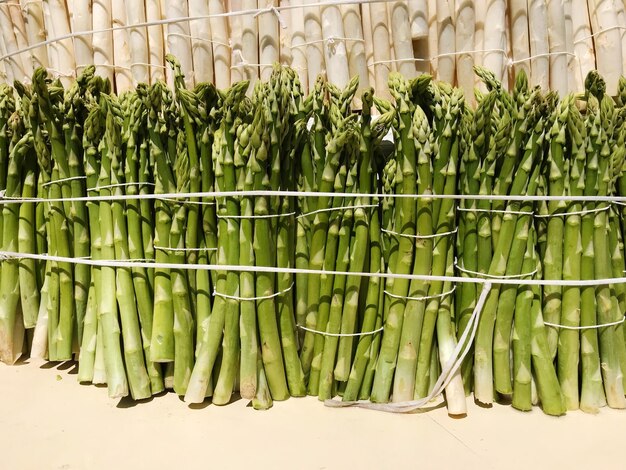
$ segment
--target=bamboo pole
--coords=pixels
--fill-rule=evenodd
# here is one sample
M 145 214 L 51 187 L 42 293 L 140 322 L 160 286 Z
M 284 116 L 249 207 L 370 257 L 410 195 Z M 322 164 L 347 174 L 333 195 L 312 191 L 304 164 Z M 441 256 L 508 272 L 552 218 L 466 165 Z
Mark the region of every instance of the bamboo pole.
M 92 24 L 92 9 L 90 0 L 68 0 L 68 5 L 70 12 L 70 20 L 72 32 L 79 32 L 91 30 Z M 78 75 L 88 66 L 94 63 L 93 55 L 92 36 L 88 34 L 74 37 L 74 49 L 76 64 L 76 73 Z M 24 3 L 30 7 L 34 2 L 25 1 Z
M 456 50 L 455 28 L 452 16 L 454 12 L 453 7 L 451 8 L 450 0 L 437 0 L 437 14 L 439 55 L 438 62 L 438 79 L 450 83 L 454 84 L 455 80 L 455 68 L 456 58 L 454 54 Z
M 147 28 L 141 27 L 128 29 L 128 41 L 130 49 L 131 73 L 133 79 L 135 83 L 149 83 L 150 79 L 148 36 Z M 132 25 L 146 22 L 146 13 L 145 4 L 142 2 L 137 3 L 133 2 L 125 2 L 128 25 Z
M 619 79 L 622 74 L 622 57 L 621 34 L 615 8 L 612 0 L 589 0 L 589 8 L 596 55 L 597 69 L 606 82 L 606 92 L 612 96 L 616 94 Z
M 72 82 L 71 74 L 75 73 L 75 55 L 72 39 L 65 39 L 58 42 L 58 67 L 62 73 L 60 78 L 63 85 L 67 87 Z M 54 37 L 59 37 L 69 35 L 70 31 L 69 18 L 66 6 L 64 0 L 45 0 L 49 7 L 50 11 L 50 16 L 54 24 Z
M 308 83 L 306 49 L 305 44 L 306 40 L 304 12 L 304 8 L 295 8 L 290 10 L 292 30 L 291 42 L 292 66 L 298 75 L 304 91 L 308 91 Z M 292 5 L 298 6 L 303 4 L 302 0 L 292 0 Z
M 129 31 L 124 29 L 120 29 L 113 32 L 114 57 L 115 71 L 114 69 L 116 90 L 119 93 L 130 90 L 134 88 L 131 69 L 131 57 L 129 43 Z M 112 27 L 126 26 L 126 10 L 124 0 L 112 0 Z
M 565 38 L 566 40 L 565 14 L 562 0 L 548 0 L 547 4 L 548 20 L 548 31 L 550 59 L 550 88 L 563 96 L 567 93 L 568 87 L 568 69 Z
M 406 2 L 398 1 L 389 5 L 391 14 L 392 35 L 396 62 L 398 71 L 407 78 L 413 78 L 417 75 L 414 58 L 412 43 L 411 28 L 409 20 L 409 12 Z
M 388 62 L 391 60 L 390 48 L 388 46 L 390 39 L 389 31 L 387 21 L 386 7 L 384 3 L 370 3 L 370 11 L 373 30 L 373 46 L 375 82 L 375 89 L 380 96 L 386 99 L 390 99 L 387 82 L 389 73 L 392 65 Z
M 456 5 L 456 48 L 458 52 L 467 51 L 473 51 L 475 43 L 475 9 L 471 0 L 459 0 Z M 466 102 L 472 107 L 474 103 L 474 86 L 475 82 L 473 69 L 474 63 L 474 54 L 470 52 L 466 54 L 461 54 L 457 55 L 457 83 L 459 87 L 463 89 Z
M 345 36 L 341 14 L 341 11 L 337 5 L 321 5 L 322 34 L 324 41 L 324 55 L 328 80 L 342 89 L 348 82 L 350 78 L 348 64 L 347 53 L 345 41 L 339 40 L 335 41 L 334 38 L 343 38 Z
M 97 74 L 110 80 L 113 85 L 114 81 L 114 74 L 113 67 L 114 63 L 113 52 L 113 37 L 112 32 L 108 31 L 94 33 L 92 39 L 94 55 L 94 64 L 96 67 L 96 74 Z M 112 22 L 112 7 L 111 0 L 94 0 L 93 5 L 93 29 L 97 31 L 110 29 Z
M 513 68 L 515 75 L 524 72 L 530 77 L 530 62 L 527 60 L 530 56 L 529 32 L 528 25 L 528 15 L 527 0 L 511 0 L 509 4 L 510 27 L 511 31 L 512 58 L 514 62 Z
M 590 22 L 589 13 L 586 2 L 582 5 L 572 9 L 573 44 L 577 65 L 577 72 L 575 76 L 576 84 L 576 90 L 580 91 L 584 89 L 584 81 L 588 73 L 596 68 L 595 55 Z
M 165 79 L 164 56 L 163 26 L 159 25 L 147 27 L 150 70 L 150 83 Z M 159 0 L 145 0 L 146 18 L 148 22 L 152 22 L 162 19 L 161 5 Z
M 506 69 L 506 57 L 501 51 L 506 51 L 507 47 L 505 27 L 506 21 L 506 0 L 490 0 L 488 3 L 484 23 L 484 47 L 483 66 L 492 71 L 498 80 L 504 80 Z
M 19 0 L 26 19 L 25 24 L 28 43 L 32 45 L 40 43 L 46 40 L 43 11 L 41 3 L 27 0 Z M 47 48 L 44 46 L 40 46 L 31 51 L 34 68 L 40 67 L 47 68 L 49 65 Z M 90 20 L 86 29 L 91 29 L 91 18 Z M 90 52 L 91 54 L 91 36 L 89 36 Z M 90 63 L 94 61 L 92 59 Z
M 190 29 L 188 21 L 177 21 L 167 25 L 167 44 L 168 52 L 172 54 L 179 60 L 182 71 L 185 77 L 185 83 L 188 88 L 192 88 L 194 84 L 193 63 L 191 50 Z M 168 19 L 185 17 L 189 16 L 188 0 L 165 0 L 166 16 Z M 169 67 L 165 70 L 168 77 L 168 83 L 172 83 L 172 72 Z
M 531 86 L 539 86 L 545 89 L 549 87 L 550 74 L 549 73 L 549 58 L 547 55 L 549 52 L 548 27 L 546 5 L 544 0 L 529 0 L 528 14 L 529 16 L 530 53 L 532 58 L 530 65 L 531 72 L 530 79 Z
M 228 24 L 226 19 L 222 17 L 212 17 L 210 21 L 212 37 L 215 83 L 216 87 L 220 89 L 227 89 L 230 85 L 230 65 L 231 67 L 229 40 Z M 219 15 L 225 12 L 224 6 L 221 0 L 209 0 L 209 7 L 210 15 Z

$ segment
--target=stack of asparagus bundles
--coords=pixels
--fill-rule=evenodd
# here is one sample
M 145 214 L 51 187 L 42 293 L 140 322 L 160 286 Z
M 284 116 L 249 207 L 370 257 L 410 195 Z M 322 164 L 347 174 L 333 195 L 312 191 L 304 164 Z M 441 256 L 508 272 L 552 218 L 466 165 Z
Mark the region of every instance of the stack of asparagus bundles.
M 559 96 L 532 86 L 522 71 L 510 93 L 488 68 L 475 69 L 485 91 L 476 90 L 474 111 L 461 90 L 425 75 L 410 79 L 394 72 L 389 78 L 390 99 L 377 96 L 370 87 L 360 94 L 358 77 L 341 89 L 321 77 L 307 94 L 295 70 L 276 66 L 266 81 L 241 81 L 223 90 L 204 82 L 189 89 L 178 59 L 168 55 L 174 86 L 158 81 L 115 95 L 110 82 L 90 66 L 68 87 L 38 68 L 28 84 L 0 85 L 0 246 L 0 360 L 11 365 L 24 353 L 52 361 L 78 360 L 78 381 L 106 385 L 110 396 L 144 399 L 170 389 L 189 403 L 227 404 L 239 395 L 264 410 L 277 401 L 308 394 L 335 403 L 407 411 L 444 393 L 450 415 L 466 414 L 466 396 L 472 393 L 479 402 L 509 401 L 516 409 L 529 410 L 538 403 L 547 414 L 560 415 L 573 408 L 595 413 L 600 407 L 625 408 L 626 338 L 623 323 L 626 299 L 623 206 L 618 196 L 625 196 L 626 80 L 621 80 L 616 100 L 607 95 L 605 82 L 595 71 L 587 76 L 585 94 Z
M 6 0 L 0 3 L 0 81 L 28 80 L 36 67 L 45 67 L 66 86 L 93 63 L 97 74 L 110 80 L 117 93 L 131 90 L 139 83 L 174 82 L 174 73 L 167 68 L 166 54 L 178 56 L 188 87 L 208 81 L 223 89 L 241 80 L 267 80 L 276 62 L 295 68 L 304 91 L 313 90 L 319 74 L 342 89 L 353 76 L 359 76 L 360 92 L 372 86 L 379 96 L 389 98 L 388 75 L 396 71 L 411 79 L 423 71 L 465 90 L 467 102 L 473 103 L 473 87 L 478 84 L 472 71 L 474 65 L 486 67 L 507 87 L 514 87 L 514 76 L 524 71 L 533 86 L 549 87 L 561 94 L 583 90 L 586 73 L 597 68 L 607 81 L 608 93 L 615 96 L 626 55 L 626 10 L 624 0 L 525 0 L 468 2 L 444 0 L 394 0 L 319 2 L 308 0 L 183 0 L 123 2 L 119 0 L 47 0 L 41 3 L 24 0 Z

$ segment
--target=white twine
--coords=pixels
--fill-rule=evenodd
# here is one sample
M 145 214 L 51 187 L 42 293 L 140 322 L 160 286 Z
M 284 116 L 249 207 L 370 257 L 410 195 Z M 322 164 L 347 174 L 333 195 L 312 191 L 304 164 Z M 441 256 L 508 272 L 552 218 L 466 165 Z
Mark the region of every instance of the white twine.
M 535 217 L 540 218 L 563 217 L 574 215 L 586 215 L 586 214 L 602 212 L 607 210 L 611 207 L 608 204 L 607 206 L 599 208 L 590 209 L 577 211 L 568 212 L 564 212 L 549 214 L 535 214 Z
M 507 53 L 504 49 L 497 48 L 493 49 L 484 49 L 470 50 L 458 51 L 443 53 L 427 58 L 415 58 L 393 59 L 369 62 L 366 66 L 371 67 L 377 65 L 393 63 L 418 62 L 431 62 L 440 58 L 463 55 L 472 55 L 480 53 L 502 53 L 506 59 L 508 57 Z
M 494 280 L 503 280 L 520 279 L 526 277 L 531 277 L 535 275 L 538 271 L 537 269 L 527 273 L 516 274 L 506 275 L 494 275 L 486 273 L 482 273 L 464 268 L 459 265 L 455 258 L 454 264 L 455 268 L 459 270 L 460 272 L 476 276 L 479 276 Z
M 154 64 L 142 62 L 132 62 L 130 66 L 131 68 L 136 66 L 151 67 L 156 68 L 165 69 L 168 67 L 167 66 L 159 64 Z
M 443 298 L 455 292 L 457 286 L 453 286 L 451 290 L 441 293 L 433 295 L 416 297 L 396 295 L 384 289 L 384 293 L 390 297 L 403 300 L 408 300 L 421 301 L 434 299 Z
M 297 218 L 303 218 L 320 213 L 344 210 L 348 210 L 362 208 L 367 208 L 378 207 L 378 204 L 365 204 L 361 205 L 349 205 L 345 206 L 324 208 L 308 212 L 303 213 L 298 215 Z M 302 197 L 307 197 L 306 195 Z
M 217 251 L 217 248 L 207 247 L 194 248 L 186 247 L 180 248 L 161 246 L 153 245 L 153 248 L 157 250 L 175 252 L 200 252 Z
M 317 330 L 300 325 L 296 326 L 304 331 L 310 332 L 314 334 L 317 334 L 330 337 L 358 337 L 362 336 L 371 335 L 384 331 L 384 325 L 375 330 L 363 332 L 351 333 L 333 333 L 322 331 Z
M 329 36 L 329 37 L 317 40 L 314 40 L 300 43 L 295 45 L 291 45 L 290 48 L 293 49 L 304 47 L 315 44 L 322 43 L 327 43 L 333 46 L 337 41 L 350 42 L 364 42 L 364 39 L 360 38 Z
M 435 233 L 435 234 L 426 235 L 414 234 L 416 235 L 409 234 L 405 234 L 394 231 L 381 228 L 381 232 L 386 233 L 393 235 L 407 238 L 418 239 L 430 239 L 442 237 L 446 236 L 451 235 L 457 232 L 457 228 L 451 231 Z
M 271 4 L 270 3 L 267 7 L 259 10 L 255 13 L 252 16 L 256 18 L 257 17 L 262 14 L 269 13 L 273 13 L 276 17 L 282 29 L 287 29 L 287 26 L 280 14 L 280 9 L 275 6 Z
M 118 64 L 102 63 L 100 64 L 84 64 L 76 65 L 75 67 L 76 69 L 81 68 L 85 68 L 91 65 L 95 65 L 96 69 L 99 67 L 106 68 L 118 69 L 123 70 L 130 70 L 132 65 L 130 66 L 123 66 Z
M 211 44 L 215 44 L 227 47 L 227 48 L 231 48 L 231 45 L 223 42 L 191 35 L 182 33 L 178 33 L 172 32 L 174 33 L 167 33 L 167 37 L 172 36 L 185 38 L 198 41 L 205 42 Z
M 556 52 L 551 52 L 538 54 L 524 58 L 515 60 L 511 59 L 508 60 L 508 66 L 511 67 L 514 65 L 525 62 L 530 61 L 536 58 L 565 55 L 573 57 L 578 58 L 576 54 L 566 51 L 554 51 Z
M 605 28 L 591 34 L 578 39 L 573 42 L 574 45 L 579 43 L 584 42 L 589 39 L 592 39 L 597 36 L 613 30 L 625 30 L 626 28 L 626 27 L 618 25 L 610 27 L 606 28 Z
M 55 184 L 77 180 L 81 180 L 86 179 L 86 176 L 75 176 L 73 177 L 69 177 L 55 180 L 44 183 L 40 186 L 45 187 Z
M 263 219 L 276 218 L 289 217 L 295 215 L 295 212 L 288 212 L 290 213 L 276 214 L 252 215 L 223 215 L 217 214 L 217 218 L 228 219 Z
M 220 293 L 213 289 L 213 295 L 216 296 L 232 300 L 241 301 L 248 301 L 265 300 L 272 299 L 285 294 L 289 292 L 293 288 L 294 284 L 293 281 L 290 286 L 282 291 L 277 292 L 269 295 L 264 296 L 248 297 L 242 297 Z
M 483 286 L 475 307 L 464 331 L 456 345 L 451 355 L 442 368 L 442 371 L 434 386 L 432 391 L 425 397 L 418 400 L 394 403 L 379 404 L 364 400 L 344 402 L 332 399 L 324 401 L 326 406 L 335 407 L 349 407 L 354 406 L 369 409 L 397 413 L 407 413 L 425 407 L 436 397 L 443 393 L 445 389 L 455 376 L 464 359 L 471 349 L 472 345 L 474 341 L 483 307 L 491 288 L 491 283 L 487 281 Z
M 492 213 L 508 214 L 523 215 L 534 215 L 534 211 L 516 211 L 505 209 L 506 210 L 492 209 L 466 208 L 457 206 L 457 211 L 464 212 L 469 212 Z
M 75 71 L 71 71 L 65 72 L 55 69 L 46 66 L 46 70 L 53 73 L 53 75 L 64 77 L 75 77 Z M 7 59 L 11 58 L 15 53 L 11 54 L 13 55 L 5 55 L 4 57 L 0 57 L 0 60 Z
M 544 325 L 556 328 L 570 330 L 576 330 L 576 331 L 592 329 L 597 329 L 622 324 L 626 319 L 626 317 L 622 317 L 620 320 L 608 323 L 592 325 L 578 326 L 573 326 L 557 324 L 544 321 Z
M 255 63 L 251 63 L 246 60 L 243 55 L 241 49 L 236 49 L 232 52 L 239 58 L 240 62 L 237 64 L 231 65 L 231 69 L 236 68 L 243 68 L 264 67 L 273 67 L 273 64 L 265 63 L 267 64 Z
M 135 186 L 155 186 L 155 183 L 143 182 L 128 182 L 124 183 L 119 183 L 99 186 L 91 188 L 87 188 L 87 192 L 98 192 L 103 189 L 108 189 L 124 187 Z M 128 195 L 130 199 L 134 199 L 134 195 Z M 60 201 L 55 201 L 58 202 Z
M 55 202 L 102 201 L 145 199 L 160 199 L 169 198 L 178 200 L 183 199 L 219 198 L 230 197 L 297 197 L 301 198 L 312 197 L 379 198 L 402 199 L 406 198 L 419 199 L 424 198 L 435 199 L 505 201 L 534 202 L 581 202 L 626 204 L 626 196 L 589 196 L 509 195 L 475 195 L 453 194 L 407 194 L 399 193 L 395 194 L 328 192 L 281 190 L 244 190 L 242 191 L 215 191 L 180 193 L 156 193 L 132 195 L 124 194 L 114 194 L 108 195 L 49 198 L 33 197 L 7 197 L 0 190 L 0 204 Z M 124 183 L 128 184 L 149 184 L 147 183 Z M 374 208 L 378 205 L 370 205 Z
M 321 275 L 352 276 L 415 280 L 430 282 L 438 281 L 446 282 L 482 284 L 491 284 L 493 280 L 480 277 L 404 274 L 398 274 L 387 272 L 374 272 L 332 271 L 318 269 L 286 268 L 270 266 L 242 265 L 199 264 L 175 263 L 144 263 L 140 262 L 129 264 L 127 260 L 103 260 L 83 259 L 44 254 L 25 253 L 10 251 L 0 251 L 0 259 L 6 260 L 17 259 L 29 259 L 103 267 L 127 267 L 131 266 L 161 269 L 188 270 L 228 271 L 262 273 L 283 274 Z M 626 284 L 626 277 L 607 278 L 603 279 L 575 280 L 516 279 L 504 277 L 497 279 L 497 283 L 502 285 L 531 286 L 591 287 L 615 284 Z M 528 277 L 535 273 L 527 273 Z
M 213 201 L 200 201 L 182 200 L 170 198 L 158 198 L 158 200 L 175 203 L 178 204 L 192 204 L 201 205 L 212 206 L 217 204 Z

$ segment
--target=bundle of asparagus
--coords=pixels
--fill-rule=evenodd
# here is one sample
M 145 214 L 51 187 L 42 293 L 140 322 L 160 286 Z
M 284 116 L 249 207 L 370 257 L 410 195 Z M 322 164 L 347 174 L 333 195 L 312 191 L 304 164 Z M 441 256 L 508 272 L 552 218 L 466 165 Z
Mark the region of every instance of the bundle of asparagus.
M 108 385 L 109 396 L 144 399 L 170 388 L 189 403 L 228 404 L 237 392 L 257 409 L 271 408 L 273 401 L 308 394 L 327 400 L 339 395 L 346 405 L 359 400 L 405 411 L 443 391 L 450 415 L 465 414 L 466 393 L 487 404 L 503 398 L 522 411 L 540 403 L 545 413 L 557 416 L 577 407 L 592 413 L 602 406 L 625 408 L 626 339 L 623 325 L 626 289 L 620 279 L 625 271 L 623 207 L 608 201 L 625 191 L 624 160 L 626 80 L 622 80 L 617 100 L 608 97 L 605 83 L 596 72 L 588 74 L 585 94 L 563 97 L 531 87 L 522 71 L 511 93 L 485 67 L 476 69 L 487 91 L 476 91 L 477 108 L 473 112 L 461 91 L 425 75 L 412 79 L 390 74 L 391 102 L 367 90 L 360 95 L 361 113 L 353 112 L 359 84 L 355 77 L 343 90 L 321 78 L 307 96 L 294 70 L 276 66 L 267 81 L 258 81 L 248 97 L 248 80 L 221 91 L 207 83 L 188 88 L 178 59 L 168 55 L 173 77 L 173 89 L 161 81 L 116 96 L 110 83 L 89 66 L 68 89 L 38 68 L 30 85 L 0 86 L 0 165 L 2 261 L 0 265 L 0 360 L 13 364 L 25 350 L 35 357 L 56 361 L 78 359 L 78 381 Z M 394 142 L 382 143 L 390 130 Z

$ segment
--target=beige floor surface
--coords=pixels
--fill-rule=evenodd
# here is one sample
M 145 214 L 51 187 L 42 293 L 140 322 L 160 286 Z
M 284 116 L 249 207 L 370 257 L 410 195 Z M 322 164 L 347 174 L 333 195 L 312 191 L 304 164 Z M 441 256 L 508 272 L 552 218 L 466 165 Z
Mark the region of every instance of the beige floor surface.
M 360 409 L 329 409 L 314 398 L 293 399 L 279 403 L 267 412 L 253 411 L 243 399 L 222 408 L 211 405 L 191 409 L 171 393 L 144 403 L 108 399 L 105 388 L 77 385 L 72 364 L 27 363 L 11 367 L 0 364 L 0 469 L 38 470 L 113 469 L 336 469 L 436 469 L 626 469 L 623 440 L 626 433 L 626 412 L 605 409 L 595 416 L 573 411 L 563 418 L 549 418 L 537 410 L 524 414 L 502 404 L 486 410 L 470 403 L 468 416 L 463 419 L 451 419 L 443 407 L 419 414 L 395 415 Z

